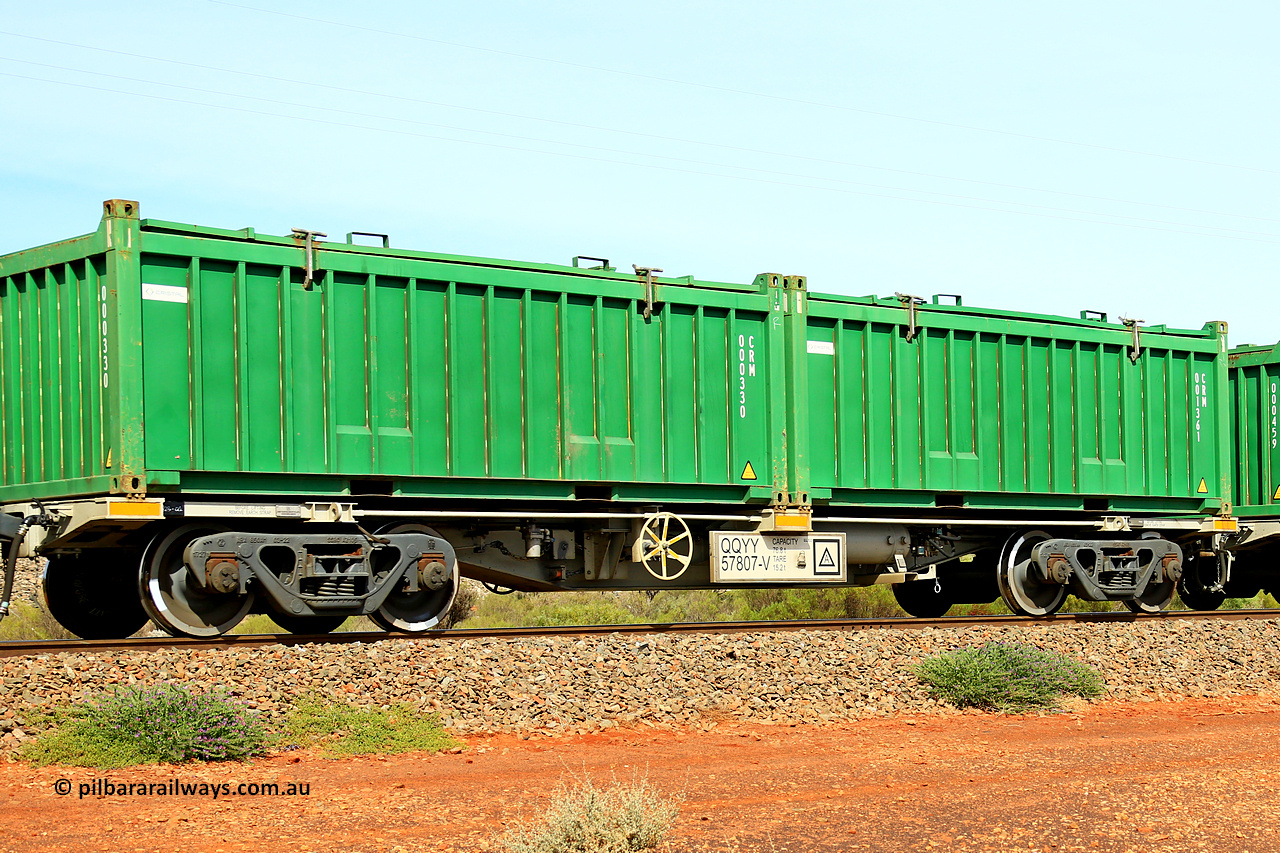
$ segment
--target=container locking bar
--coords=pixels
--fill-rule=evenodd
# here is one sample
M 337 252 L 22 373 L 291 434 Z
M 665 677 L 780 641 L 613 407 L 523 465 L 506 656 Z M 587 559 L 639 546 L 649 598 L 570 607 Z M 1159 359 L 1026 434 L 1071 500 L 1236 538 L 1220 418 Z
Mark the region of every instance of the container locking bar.
M 314 280 L 315 266 L 315 237 L 327 237 L 327 234 L 321 232 L 294 228 L 292 232 L 295 239 L 304 239 L 305 277 L 302 285 L 304 289 L 310 289 Z
M 1131 351 L 1129 356 L 1131 363 L 1136 364 L 1140 356 L 1142 348 L 1140 342 L 1139 325 L 1145 321 L 1138 319 L 1134 319 L 1121 317 L 1121 322 L 1127 327 L 1131 328 L 1133 340 Z
M 905 338 L 906 342 L 912 342 L 918 333 L 917 316 L 917 306 L 926 303 L 922 297 L 901 293 L 895 293 L 895 297 L 900 301 L 907 310 L 908 314 L 908 327 Z
M 643 314 L 646 321 L 650 320 L 655 300 L 655 284 L 653 274 L 663 272 L 662 268 L 643 267 L 632 264 L 637 276 L 644 276 L 645 296 L 645 306 Z

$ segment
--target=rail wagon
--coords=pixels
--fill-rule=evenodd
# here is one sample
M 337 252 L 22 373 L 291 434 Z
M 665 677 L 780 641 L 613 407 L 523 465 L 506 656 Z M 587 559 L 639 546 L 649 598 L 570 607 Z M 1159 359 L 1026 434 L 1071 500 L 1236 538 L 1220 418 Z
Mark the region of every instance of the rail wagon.
M 1223 559 L 1189 564 L 1194 570 L 1186 573 L 1179 590 L 1185 603 L 1197 609 L 1217 609 L 1227 597 L 1249 598 L 1261 591 L 1280 592 L 1280 452 L 1277 425 L 1280 378 L 1280 345 L 1236 347 L 1229 352 L 1229 377 L 1231 414 L 1234 510 L 1241 522 L 1241 529 L 1234 534 Z
M 439 625 L 463 576 L 509 590 L 682 589 L 730 586 L 892 584 L 905 609 L 924 616 L 959 602 L 1003 598 L 1020 614 L 1051 615 L 1070 591 L 1147 610 L 1166 606 L 1182 573 L 1185 544 L 1214 556 L 1229 546 L 1232 474 L 1225 324 L 1193 330 L 986 310 L 910 296 L 850 298 L 810 293 L 804 275 L 763 273 L 748 283 L 715 282 L 582 256 L 563 266 L 400 250 L 384 235 L 349 233 L 345 242 L 308 229 L 278 236 L 140 218 L 137 202 L 110 199 L 95 233 L 0 258 L 0 534 L 11 539 L 7 577 L 18 554 L 47 557 L 43 585 L 49 612 L 80 637 L 127 636 L 150 619 L 174 634 L 217 637 L 251 612 L 265 612 L 288 631 L 329 631 L 349 615 L 366 614 L 389 630 L 424 631 Z

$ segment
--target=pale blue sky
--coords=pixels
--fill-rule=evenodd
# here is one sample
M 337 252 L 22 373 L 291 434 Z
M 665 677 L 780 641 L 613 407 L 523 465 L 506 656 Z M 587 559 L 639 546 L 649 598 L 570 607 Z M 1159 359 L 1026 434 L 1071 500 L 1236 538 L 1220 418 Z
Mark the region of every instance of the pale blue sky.
M 806 274 L 812 290 L 856 294 L 961 292 L 967 304 L 1075 315 L 1084 307 L 1187 328 L 1226 319 L 1233 344 L 1280 339 L 1280 160 L 1276 155 L 1279 7 L 1272 3 L 1077 2 L 1063 5 L 997 2 L 607 4 L 578 2 L 417 3 L 254 0 L 143 0 L 125 4 L 0 2 L 0 253 L 93 230 L 104 197 L 137 198 L 144 216 L 285 234 L 292 227 L 390 232 L 394 246 L 562 263 L 582 253 L 720 280 L 746 281 L 760 271 Z

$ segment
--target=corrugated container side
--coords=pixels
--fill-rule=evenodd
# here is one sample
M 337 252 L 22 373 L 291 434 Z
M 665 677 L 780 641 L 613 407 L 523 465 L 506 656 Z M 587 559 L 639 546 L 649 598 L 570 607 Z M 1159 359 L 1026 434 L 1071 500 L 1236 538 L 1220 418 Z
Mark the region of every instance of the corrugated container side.
M 643 318 L 644 284 L 630 274 L 322 243 L 311 282 L 299 240 L 138 219 L 137 204 L 116 200 L 96 234 L 0 258 L 0 497 L 10 500 L 132 490 L 259 494 L 364 492 L 432 496 L 538 498 L 608 497 L 660 501 L 816 500 L 841 504 L 1015 506 L 1162 509 L 1206 508 L 1231 495 L 1233 470 L 1223 436 L 1230 420 L 1222 328 L 1187 333 L 1144 328 L 1138 365 L 1128 360 L 1130 333 L 1113 325 L 937 306 L 921 310 L 919 338 L 905 341 L 906 312 L 893 301 L 806 295 L 803 277 L 762 276 L 750 286 L 663 279 L 651 321 Z M 1262 418 L 1257 393 L 1242 420 Z
M 1231 351 L 1230 381 L 1232 393 L 1233 448 L 1235 452 L 1236 482 L 1235 503 L 1240 514 L 1275 514 L 1280 506 L 1280 430 L 1278 426 L 1278 403 L 1280 392 L 1280 346 L 1274 347 L 1242 347 Z
M 894 503 L 914 500 L 922 505 L 1023 506 L 1104 509 L 1201 509 L 1230 496 L 1229 471 L 1219 447 L 1225 432 L 1225 357 L 1220 351 L 1220 328 L 1174 334 L 1144 328 L 1138 362 L 1130 362 L 1132 332 L 1113 326 L 1012 314 L 1000 316 L 947 306 L 924 306 L 918 313 L 920 329 L 914 340 L 906 341 L 907 312 L 894 301 L 811 298 L 809 309 L 809 389 L 811 476 L 815 499 L 828 495 L 834 503 Z
M 46 484 L 45 493 L 109 489 L 115 403 L 105 352 L 109 326 L 115 321 L 109 252 L 105 251 L 104 228 L 97 233 L 5 257 L 0 269 L 0 486 Z
M 775 468 L 785 473 L 785 448 L 775 440 L 782 408 L 769 404 L 770 395 L 783 392 L 771 374 L 784 354 L 773 326 L 767 285 L 726 289 L 664 283 L 651 321 L 642 317 L 643 289 L 632 276 L 597 277 L 332 248 L 322 243 L 316 280 L 304 287 L 303 251 L 296 245 L 201 235 L 143 223 L 141 268 L 147 468 L 152 476 L 190 490 L 316 490 L 318 483 L 283 479 L 303 475 L 391 479 L 398 494 L 574 497 L 573 483 L 607 483 L 616 497 L 686 500 L 770 499 Z M 235 473 L 281 475 L 272 480 L 203 476 Z

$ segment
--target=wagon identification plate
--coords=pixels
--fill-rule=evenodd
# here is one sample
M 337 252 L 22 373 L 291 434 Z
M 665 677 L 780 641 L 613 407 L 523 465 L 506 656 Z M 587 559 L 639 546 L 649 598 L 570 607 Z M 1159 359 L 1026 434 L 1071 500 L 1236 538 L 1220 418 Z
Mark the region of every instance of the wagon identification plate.
M 845 533 L 812 533 L 797 535 L 785 535 L 714 531 L 711 535 L 711 579 L 713 583 L 837 583 L 846 581 Z

